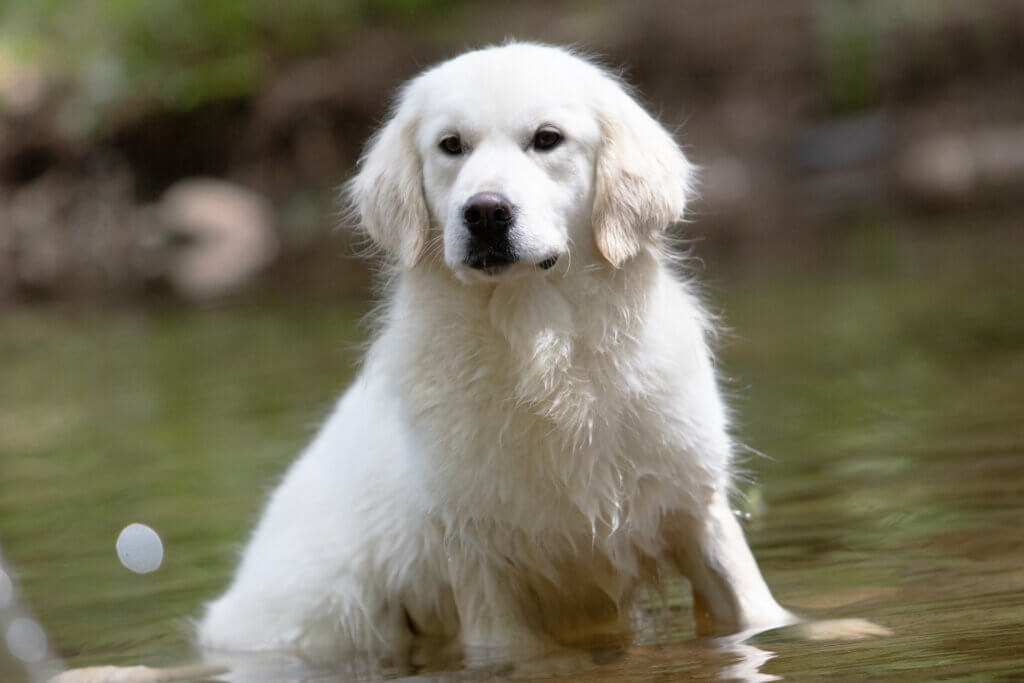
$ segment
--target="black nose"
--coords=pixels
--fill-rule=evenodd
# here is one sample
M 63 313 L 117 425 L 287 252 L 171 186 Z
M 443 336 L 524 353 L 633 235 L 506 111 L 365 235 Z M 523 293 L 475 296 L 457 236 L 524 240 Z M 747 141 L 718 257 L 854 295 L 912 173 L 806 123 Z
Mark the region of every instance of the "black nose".
M 480 192 L 470 197 L 463 209 L 463 217 L 465 225 L 473 237 L 486 241 L 506 237 L 514 221 L 514 212 L 511 204 L 503 195 L 493 192 Z

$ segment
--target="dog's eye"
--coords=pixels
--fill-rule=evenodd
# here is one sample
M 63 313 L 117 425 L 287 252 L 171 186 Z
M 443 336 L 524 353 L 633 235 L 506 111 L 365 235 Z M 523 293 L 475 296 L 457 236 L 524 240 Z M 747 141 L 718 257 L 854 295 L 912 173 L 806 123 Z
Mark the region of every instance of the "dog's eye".
M 459 135 L 446 135 L 440 142 L 439 146 L 442 151 L 449 155 L 460 155 L 463 151 L 462 143 Z
M 562 142 L 563 138 L 560 132 L 552 126 L 544 126 L 537 130 L 533 139 L 533 146 L 536 150 L 543 151 L 551 150 L 557 146 Z

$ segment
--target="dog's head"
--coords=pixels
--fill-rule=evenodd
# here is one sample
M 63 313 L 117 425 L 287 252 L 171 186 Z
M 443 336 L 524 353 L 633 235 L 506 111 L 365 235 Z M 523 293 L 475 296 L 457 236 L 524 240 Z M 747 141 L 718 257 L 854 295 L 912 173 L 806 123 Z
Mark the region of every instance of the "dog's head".
M 673 138 L 627 94 L 618 82 L 596 66 L 557 48 L 522 43 L 470 52 L 426 71 L 404 87 L 390 119 L 371 141 L 348 193 L 370 237 L 394 256 L 403 267 L 412 268 L 436 241 L 439 256 L 463 282 L 542 273 L 561 263 L 587 263 L 602 259 L 619 268 L 652 242 L 659 231 L 682 215 L 692 170 Z

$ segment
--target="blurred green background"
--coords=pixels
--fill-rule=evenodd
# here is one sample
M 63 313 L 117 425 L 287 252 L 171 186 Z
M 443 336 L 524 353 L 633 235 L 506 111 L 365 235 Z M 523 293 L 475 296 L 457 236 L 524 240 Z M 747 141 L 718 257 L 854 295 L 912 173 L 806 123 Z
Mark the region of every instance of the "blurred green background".
M 1024 3 L 1017 0 L 611 1 L 256 1 L 0 0 L 0 632 L 0 680 L 41 680 L 49 667 L 113 663 L 167 665 L 191 659 L 188 621 L 225 583 L 268 490 L 351 377 L 366 339 L 372 264 L 354 256 L 352 230 L 340 229 L 336 194 L 399 84 L 432 62 L 509 37 L 572 45 L 620 69 L 701 168 L 700 195 L 681 230 L 712 309 L 723 314 L 722 366 L 750 481 L 744 485 L 750 542 L 780 600 L 808 614 L 869 617 L 896 630 L 894 638 L 862 644 L 812 644 L 781 633 L 756 642 L 763 657 L 720 653 L 692 639 L 685 590 L 669 595 L 677 625 L 599 674 L 608 679 L 643 680 L 664 674 L 760 680 L 754 674 L 812 679 L 1013 678 L 1024 675 L 1024 544 L 1024 267 Z M 165 564 L 154 575 L 134 576 L 118 564 L 113 539 L 131 521 L 151 524 L 165 540 Z M 46 627 L 49 654 L 28 662 L 2 637 L 26 614 Z M 752 671 L 736 673 L 737 655 Z
M 356 294 L 367 280 L 361 263 L 344 260 L 348 232 L 336 232 L 335 187 L 348 176 L 364 141 L 379 121 L 396 86 L 425 66 L 469 48 L 515 37 L 574 45 L 624 72 L 701 167 L 703 183 L 687 234 L 702 238 L 703 257 L 749 266 L 792 256 L 823 256 L 813 250 L 893 216 L 970 225 L 976 218 L 1016 228 L 1024 199 L 1024 3 L 1017 0 L 822 0 L 814 2 L 596 1 L 481 3 L 427 0 L 250 2 L 7 0 L 0 4 L 0 301 L 132 298 L 168 289 L 191 298 L 216 298 L 254 280 Z M 236 263 L 237 276 L 214 284 L 187 272 L 214 239 L 257 240 L 249 263 Z M 259 232 L 229 209 L 193 215 L 179 204 L 231 189 L 251 191 L 240 202 L 270 201 Z M 192 185 L 172 202 L 167 194 L 177 182 L 216 177 L 232 185 Z M 205 220 L 230 226 L 205 231 Z

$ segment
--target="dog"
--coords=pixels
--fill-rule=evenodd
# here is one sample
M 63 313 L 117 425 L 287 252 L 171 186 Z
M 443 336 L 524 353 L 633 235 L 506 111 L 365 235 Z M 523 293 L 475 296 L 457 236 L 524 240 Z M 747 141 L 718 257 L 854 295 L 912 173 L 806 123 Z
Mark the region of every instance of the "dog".
M 199 643 L 213 651 L 286 651 L 325 661 L 362 657 L 395 660 L 426 642 L 467 652 L 483 648 L 517 658 L 629 631 L 637 598 L 681 574 L 692 586 L 696 632 L 709 637 L 793 623 L 797 618 L 777 603 L 763 579 L 728 501 L 735 468 L 734 450 L 709 344 L 714 326 L 690 283 L 677 275 L 662 233 L 682 216 L 692 190 L 693 168 L 671 135 L 633 99 L 619 78 L 562 48 L 513 42 L 464 54 L 427 70 L 402 88 L 389 118 L 370 142 L 346 190 L 367 235 L 388 257 L 390 280 L 375 337 L 358 377 L 271 497 L 228 591 L 209 605 L 199 626 Z

